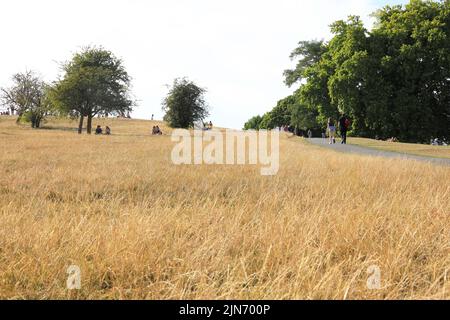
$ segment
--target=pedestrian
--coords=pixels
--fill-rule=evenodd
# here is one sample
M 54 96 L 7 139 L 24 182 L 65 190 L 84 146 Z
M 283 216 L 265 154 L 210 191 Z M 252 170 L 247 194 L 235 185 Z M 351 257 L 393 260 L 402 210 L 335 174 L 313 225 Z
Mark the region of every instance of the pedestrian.
M 336 127 L 335 123 L 333 119 L 329 118 L 328 121 L 327 126 L 329 133 L 330 140 L 329 144 L 335 144 Z
M 347 142 L 347 132 L 350 125 L 350 121 L 349 120 L 344 113 L 341 117 L 339 120 L 339 124 L 342 141 L 341 144 L 346 144 Z

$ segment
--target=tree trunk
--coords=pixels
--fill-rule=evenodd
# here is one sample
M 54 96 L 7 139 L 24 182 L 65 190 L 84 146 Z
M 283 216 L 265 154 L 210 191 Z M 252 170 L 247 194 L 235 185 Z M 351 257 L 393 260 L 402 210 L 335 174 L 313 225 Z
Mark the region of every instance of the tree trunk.
M 87 124 L 87 133 L 90 134 L 91 134 L 92 130 L 92 120 L 93 116 L 92 115 L 88 115 Z
M 19 112 L 18 115 L 18 117 L 16 121 L 17 124 L 20 123 L 23 113 L 21 112 Z
M 82 115 L 80 115 L 79 125 L 78 130 L 78 134 L 81 134 L 82 132 L 83 124 L 84 120 L 84 116 Z

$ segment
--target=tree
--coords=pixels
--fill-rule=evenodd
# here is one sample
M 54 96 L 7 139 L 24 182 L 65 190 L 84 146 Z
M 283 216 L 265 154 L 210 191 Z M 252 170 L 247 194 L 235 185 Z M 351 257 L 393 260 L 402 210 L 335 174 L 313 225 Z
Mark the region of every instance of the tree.
M 299 83 L 302 84 L 295 94 L 297 102 L 296 106 L 292 111 L 294 117 L 292 120 L 292 125 L 303 130 L 314 128 L 310 126 L 314 123 L 319 127 L 319 122 L 323 127 L 329 117 L 336 118 L 338 113 L 337 107 L 332 104 L 328 88 L 328 82 L 331 76 L 334 72 L 334 66 L 330 58 L 329 47 L 328 43 L 321 41 L 301 41 L 296 49 L 291 53 L 291 59 L 298 58 L 299 60 L 294 70 L 287 70 L 284 72 L 285 78 L 285 83 L 289 86 Z M 314 112 L 316 119 L 310 118 Z
M 178 78 L 174 80 L 173 84 L 169 89 L 169 93 L 163 101 L 162 108 L 165 113 L 164 120 L 168 122 L 171 127 L 176 128 L 189 128 L 193 127 L 195 122 L 204 120 L 209 115 L 208 106 L 204 98 L 204 94 L 206 93 L 206 89 L 199 87 L 193 82 L 185 78 Z
M 377 26 L 372 32 L 373 41 L 377 40 L 373 46 L 372 55 L 376 60 L 379 72 L 383 79 L 384 86 L 388 89 L 383 100 L 388 121 L 391 125 L 384 130 L 389 130 L 390 136 L 396 136 L 405 141 L 417 141 L 428 142 L 430 138 L 436 137 L 450 139 L 450 1 L 423 1 L 413 0 L 404 7 L 399 6 L 387 7 L 378 11 L 375 15 L 378 21 Z M 368 93 L 373 97 L 376 88 L 369 88 Z
M 292 103 L 290 107 L 291 117 L 291 125 L 296 128 L 296 132 L 299 129 L 305 131 L 310 129 L 315 130 L 321 129 L 321 125 L 318 123 L 318 119 L 319 113 L 317 108 L 312 107 L 306 103 L 302 102 L 301 88 L 299 89 L 293 97 L 295 97 L 295 103 Z
M 244 129 L 246 130 L 273 129 L 277 127 L 289 126 L 292 121 L 292 110 L 296 102 L 296 97 L 293 95 L 279 101 L 275 107 L 269 112 L 265 113 L 262 117 L 258 115 L 258 116 L 252 118 L 245 124 Z
M 109 51 L 102 48 L 88 47 L 73 56 L 72 60 L 63 65 L 63 77 L 55 83 L 51 90 L 50 96 L 52 100 L 58 107 L 61 112 L 78 116 L 79 122 L 78 133 L 82 133 L 84 118 L 87 117 L 87 133 L 91 135 L 92 127 L 92 119 L 97 115 L 113 115 L 115 114 L 124 116 L 132 110 L 133 102 L 130 97 L 130 78 L 123 65 L 122 60 L 118 59 Z
M 352 130 L 355 135 L 370 137 L 396 137 L 403 141 L 425 142 L 434 137 L 450 139 L 450 1 L 428 1 L 412 0 L 405 6 L 387 6 L 373 14 L 377 20 L 374 28 L 370 31 L 365 28 L 359 17 L 351 16 L 345 21 L 337 21 L 331 25 L 332 39 L 326 43 L 301 41 L 299 47 L 291 54 L 291 58 L 300 58 L 294 70 L 285 71 L 285 83 L 290 86 L 296 83 L 300 83 L 299 97 L 300 107 L 292 113 L 306 119 L 312 114 L 316 113 L 319 124 L 324 125 L 328 117 L 336 118 L 342 112 L 347 114 L 352 120 Z
M 326 52 L 327 48 L 323 41 L 300 41 L 298 47 L 292 52 L 290 56 L 291 60 L 296 58 L 300 58 L 297 64 L 295 69 L 291 70 L 284 70 L 285 82 L 286 85 L 291 86 L 306 78 L 306 71 L 312 66 L 313 66 L 319 62 L 323 54 Z
M 24 120 L 31 123 L 32 128 L 39 128 L 42 120 L 50 112 L 50 105 L 46 95 L 46 90 L 47 86 L 34 71 L 27 71 L 24 73 L 17 73 L 12 78 L 14 84 L 9 88 L 2 88 L 2 97 L 1 95 L 2 104 L 10 107 L 11 113 L 18 112 L 18 117 L 17 122 Z
M 262 128 L 260 126 L 263 118 L 261 116 L 257 115 L 249 120 L 249 121 L 244 124 L 244 130 L 258 130 Z

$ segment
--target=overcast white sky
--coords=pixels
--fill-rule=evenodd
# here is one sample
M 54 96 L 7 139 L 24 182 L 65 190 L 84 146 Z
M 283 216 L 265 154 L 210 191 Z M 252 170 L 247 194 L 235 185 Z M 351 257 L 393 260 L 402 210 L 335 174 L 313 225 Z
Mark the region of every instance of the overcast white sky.
M 138 106 L 133 114 L 135 118 L 149 119 L 153 113 L 158 119 L 162 118 L 161 102 L 167 91 L 166 84 L 171 84 L 174 78 L 186 76 L 208 90 L 206 97 L 211 107 L 211 120 L 218 126 L 240 129 L 250 117 L 270 110 L 277 102 L 294 91 L 283 84 L 282 71 L 296 64 L 289 59 L 289 54 L 300 40 L 329 39 L 329 24 L 336 20 L 345 18 L 351 14 L 359 15 L 371 26 L 369 15 L 376 9 L 387 4 L 407 3 L 407 0 L 229 0 L 225 1 L 205 0 L 1 0 L 0 5 L 0 28 L 2 35 L 2 45 L 0 53 L 0 86 L 8 86 L 12 74 L 29 69 L 36 70 L 48 81 L 53 81 L 60 72 L 58 62 L 69 60 L 74 52 L 87 45 L 100 45 L 114 52 L 116 56 L 123 59 L 126 67 L 133 80 L 133 93 L 138 101 Z

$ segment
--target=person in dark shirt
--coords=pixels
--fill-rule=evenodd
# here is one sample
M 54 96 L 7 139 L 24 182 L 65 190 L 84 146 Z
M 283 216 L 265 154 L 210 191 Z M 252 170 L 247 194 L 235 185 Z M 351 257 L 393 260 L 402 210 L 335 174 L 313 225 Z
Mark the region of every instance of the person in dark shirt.
M 103 131 L 100 125 L 98 125 L 95 131 L 96 136 L 97 135 L 101 135 L 103 132 Z
M 347 142 L 347 134 L 349 121 L 345 114 L 343 114 L 339 120 L 339 124 L 342 141 L 341 144 L 346 144 Z

